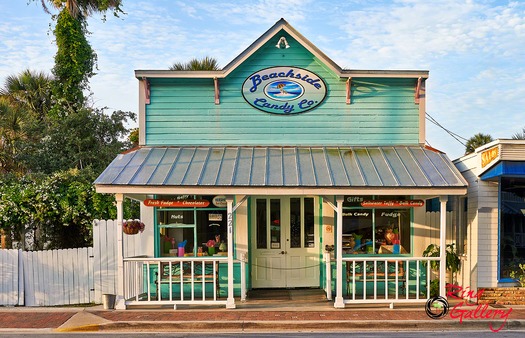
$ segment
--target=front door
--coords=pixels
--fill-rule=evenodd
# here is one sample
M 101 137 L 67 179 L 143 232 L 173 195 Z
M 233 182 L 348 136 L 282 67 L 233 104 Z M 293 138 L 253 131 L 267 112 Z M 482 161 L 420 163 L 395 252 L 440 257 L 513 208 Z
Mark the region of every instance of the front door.
M 319 268 L 320 261 L 318 227 L 316 221 L 318 217 L 314 206 L 316 200 L 312 197 L 262 197 L 254 199 L 252 211 L 252 234 L 251 239 L 252 255 L 252 288 L 270 288 L 319 287 Z

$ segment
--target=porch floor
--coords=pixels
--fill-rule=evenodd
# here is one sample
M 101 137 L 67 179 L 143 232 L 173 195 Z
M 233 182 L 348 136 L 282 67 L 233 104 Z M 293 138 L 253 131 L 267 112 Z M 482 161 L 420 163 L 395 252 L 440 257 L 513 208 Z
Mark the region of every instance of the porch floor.
M 341 310 L 334 308 L 334 300 L 328 300 L 324 290 L 320 289 L 306 288 L 298 288 L 296 289 L 254 289 L 248 291 L 246 301 L 242 302 L 237 296 L 235 300 L 236 308 L 242 310 L 259 310 L 263 309 L 277 311 L 295 311 L 299 310 L 306 311 L 336 311 Z M 224 308 L 224 305 L 181 304 L 176 306 L 179 309 L 195 309 L 212 310 L 218 308 Z M 346 308 L 374 309 L 383 308 L 390 302 L 386 301 L 384 303 L 362 304 L 346 304 Z M 153 308 L 163 308 L 172 309 L 172 306 L 152 305 L 141 304 L 129 306 L 128 309 Z M 398 304 L 395 308 L 421 308 L 421 304 Z

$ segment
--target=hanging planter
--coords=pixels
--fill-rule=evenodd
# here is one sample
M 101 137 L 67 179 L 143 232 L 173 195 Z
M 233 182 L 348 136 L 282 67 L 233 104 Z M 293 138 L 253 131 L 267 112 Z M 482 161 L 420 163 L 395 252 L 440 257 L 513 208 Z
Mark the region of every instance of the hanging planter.
M 124 233 L 130 235 L 138 234 L 139 232 L 143 232 L 145 227 L 145 224 L 140 221 L 134 220 L 132 221 L 124 222 L 122 226 L 123 230 Z

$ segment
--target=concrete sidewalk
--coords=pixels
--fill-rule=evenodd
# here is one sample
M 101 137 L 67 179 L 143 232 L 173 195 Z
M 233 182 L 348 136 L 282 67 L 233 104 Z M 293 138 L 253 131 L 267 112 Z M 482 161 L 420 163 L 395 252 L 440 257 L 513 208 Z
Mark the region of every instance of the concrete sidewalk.
M 512 310 L 507 320 L 495 319 L 489 316 L 487 310 L 483 313 L 471 311 L 469 316 L 464 311 L 462 323 L 459 318 L 452 318 L 450 313 L 443 319 L 435 320 L 428 318 L 423 305 L 400 306 L 391 310 L 388 306 L 356 307 L 335 310 L 330 302 L 325 304 L 316 304 L 309 306 L 302 304 L 298 308 L 291 304 L 268 305 L 263 307 L 228 309 L 221 307 L 184 308 L 176 309 L 105 310 L 100 306 L 81 308 L 28 308 L 22 307 L 0 308 L 0 331 L 27 330 L 73 332 L 87 331 L 154 332 L 209 332 L 211 326 L 215 332 L 266 332 L 361 331 L 385 331 L 420 330 L 425 331 L 490 330 L 490 328 L 504 330 L 525 330 L 525 307 L 517 307 L 491 308 L 491 310 Z

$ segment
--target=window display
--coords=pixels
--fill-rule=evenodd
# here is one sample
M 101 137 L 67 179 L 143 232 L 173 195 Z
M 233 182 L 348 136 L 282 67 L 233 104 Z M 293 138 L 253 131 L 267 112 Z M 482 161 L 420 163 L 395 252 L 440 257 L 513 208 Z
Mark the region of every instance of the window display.
M 403 205 L 405 201 L 411 201 L 407 196 L 383 196 L 379 197 L 369 196 L 346 196 L 343 205 L 343 252 L 346 254 L 401 254 L 410 252 L 410 222 L 411 208 L 394 208 L 398 205 Z M 381 206 L 374 208 L 366 208 L 362 206 Z
M 178 196 L 162 196 L 163 205 L 168 205 L 171 207 L 156 207 L 156 226 L 158 230 L 158 256 L 165 257 L 176 256 L 226 255 L 227 249 L 226 245 L 227 237 L 226 225 L 227 215 L 226 207 L 223 202 L 225 200 L 220 196 L 176 195 Z M 167 203 L 167 201 L 177 201 L 177 203 Z M 182 207 L 172 207 L 175 205 L 181 205 Z M 199 200 L 202 203 L 194 203 Z M 184 207 L 188 205 L 193 207 Z

